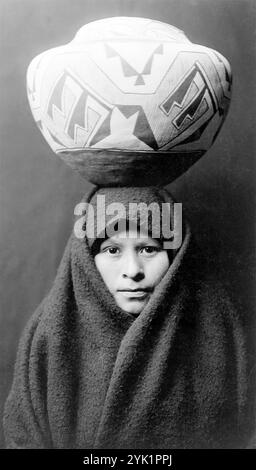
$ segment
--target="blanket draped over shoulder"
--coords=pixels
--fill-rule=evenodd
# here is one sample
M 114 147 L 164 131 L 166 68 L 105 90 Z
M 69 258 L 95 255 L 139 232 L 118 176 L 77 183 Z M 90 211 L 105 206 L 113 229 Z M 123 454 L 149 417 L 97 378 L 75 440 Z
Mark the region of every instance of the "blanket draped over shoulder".
M 78 239 L 73 233 L 68 242 L 52 288 L 29 321 L 20 340 L 12 387 L 5 406 L 4 425 L 7 448 L 81 448 L 85 449 L 132 448 L 244 448 L 250 436 L 246 344 L 239 318 L 220 283 L 207 271 L 207 265 L 186 224 L 182 245 L 166 273 L 138 318 L 122 311 L 115 303 L 97 270 L 86 239 Z

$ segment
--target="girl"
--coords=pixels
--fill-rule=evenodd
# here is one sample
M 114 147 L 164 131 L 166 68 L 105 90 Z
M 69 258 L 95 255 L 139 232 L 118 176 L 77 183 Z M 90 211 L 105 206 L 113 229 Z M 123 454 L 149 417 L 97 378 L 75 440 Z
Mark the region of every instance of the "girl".
M 144 203 L 147 207 L 154 202 L 159 207 L 160 219 L 163 218 L 162 203 L 170 204 L 173 225 L 173 200 L 167 191 L 156 188 L 129 188 L 96 189 L 83 200 L 94 208 L 93 217 L 85 217 L 85 238 L 79 238 L 73 233 L 68 243 L 51 291 L 38 308 L 24 331 L 19 347 L 13 383 L 5 408 L 4 422 L 7 446 L 11 448 L 81 448 L 85 449 L 116 448 L 163 448 L 244 448 L 252 432 L 249 419 L 247 376 L 247 353 L 240 321 L 221 285 L 207 269 L 207 264 L 193 241 L 188 224 L 183 222 L 181 246 L 173 250 L 165 250 L 162 224 L 158 239 L 152 235 L 155 228 L 153 216 L 139 217 L 131 230 L 118 230 L 109 236 L 107 219 L 102 231 L 89 238 L 90 226 L 97 218 L 97 196 L 105 195 L 106 207 L 113 203 L 122 203 L 128 212 L 129 203 Z

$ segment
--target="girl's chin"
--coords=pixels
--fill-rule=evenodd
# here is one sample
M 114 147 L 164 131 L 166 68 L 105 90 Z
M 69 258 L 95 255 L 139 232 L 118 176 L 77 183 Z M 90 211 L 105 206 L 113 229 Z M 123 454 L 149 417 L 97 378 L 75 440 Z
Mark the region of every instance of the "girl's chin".
M 135 299 L 131 299 L 121 300 L 119 298 L 117 303 L 120 308 L 127 313 L 129 313 L 138 316 L 141 312 L 147 303 L 149 299 L 149 298 L 144 299 L 134 298 Z

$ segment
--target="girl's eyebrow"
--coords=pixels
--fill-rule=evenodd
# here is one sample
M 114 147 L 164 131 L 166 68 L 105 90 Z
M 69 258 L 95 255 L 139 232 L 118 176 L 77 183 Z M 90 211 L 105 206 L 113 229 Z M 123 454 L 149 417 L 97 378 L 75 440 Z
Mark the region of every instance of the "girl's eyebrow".
M 154 239 L 148 240 L 149 239 L 145 240 L 140 240 L 142 241 L 138 242 L 137 246 L 139 247 L 148 246 L 154 246 L 158 248 L 160 248 L 162 246 L 160 242 L 157 240 L 152 240 Z
M 137 246 L 146 246 L 150 245 L 159 246 L 160 244 L 157 240 L 149 239 L 140 239 L 142 240 L 138 240 Z
M 161 246 L 160 242 L 158 240 L 146 238 L 138 238 L 136 241 L 136 246 L 138 247 L 151 245 L 159 247 Z M 121 247 L 125 244 L 125 240 L 127 240 L 126 236 L 124 239 L 120 238 L 117 240 L 110 238 L 102 242 L 102 247 L 113 246 Z
M 114 246 L 118 246 L 123 245 L 117 241 L 110 239 L 106 239 L 108 240 L 104 240 L 101 245 L 101 247 Z

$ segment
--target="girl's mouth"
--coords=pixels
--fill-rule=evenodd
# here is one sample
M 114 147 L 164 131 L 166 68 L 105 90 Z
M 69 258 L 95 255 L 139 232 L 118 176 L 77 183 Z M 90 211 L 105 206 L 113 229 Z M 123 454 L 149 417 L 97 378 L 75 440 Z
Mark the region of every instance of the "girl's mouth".
M 148 296 L 149 292 L 148 290 L 141 290 L 137 289 L 139 290 L 123 290 L 118 292 L 121 292 L 123 296 L 130 299 L 134 298 L 142 300 L 146 298 Z

